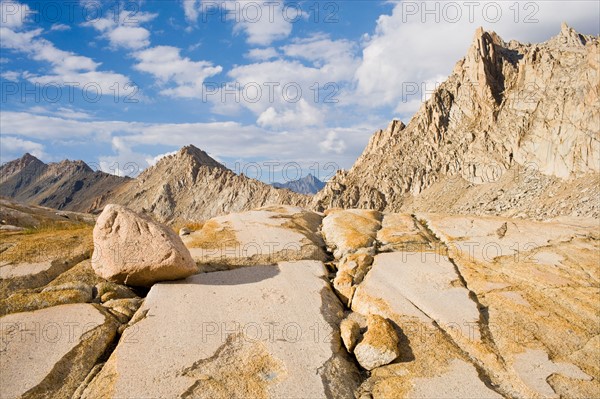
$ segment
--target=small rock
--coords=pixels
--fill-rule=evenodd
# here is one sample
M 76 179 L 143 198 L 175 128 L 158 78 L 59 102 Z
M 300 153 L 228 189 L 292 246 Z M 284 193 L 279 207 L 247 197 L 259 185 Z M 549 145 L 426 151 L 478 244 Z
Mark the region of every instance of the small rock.
M 353 278 L 348 272 L 344 271 L 338 271 L 337 275 L 333 281 L 334 288 L 342 301 L 346 306 L 350 306 L 350 303 L 356 287 L 353 286 Z
M 359 323 L 351 318 L 346 318 L 341 322 L 340 327 L 340 331 L 342 340 L 348 352 L 352 353 L 360 336 L 360 327 Z
M 129 321 L 133 316 L 144 300 L 140 298 L 128 298 L 126 299 L 113 299 L 106 302 L 102 305 L 108 308 L 110 312 L 118 318 L 120 322 L 125 323 Z
M 385 319 L 378 315 L 370 314 L 367 320 L 367 330 L 363 336 L 363 339 L 358 343 L 354 349 L 354 354 L 357 360 L 362 367 L 369 370 L 388 364 L 395 360 L 400 354 L 398 346 L 399 339 L 393 326 Z
M 8 225 L 2 224 L 4 225 L 0 226 L 0 231 L 11 231 L 13 232 L 22 231 L 26 230 L 24 228 L 12 225 Z
M 501 226 L 501 227 L 496 230 L 496 235 L 497 233 L 498 238 L 504 238 L 505 234 L 506 236 L 507 228 L 507 222 L 504 222 Z
M 138 296 L 132 290 L 125 286 L 109 282 L 102 282 L 95 286 L 97 292 L 96 297 L 103 303 L 113 299 L 134 298 Z
M 186 236 L 190 234 L 191 232 L 189 228 L 185 227 L 184 227 L 179 230 L 179 236 Z

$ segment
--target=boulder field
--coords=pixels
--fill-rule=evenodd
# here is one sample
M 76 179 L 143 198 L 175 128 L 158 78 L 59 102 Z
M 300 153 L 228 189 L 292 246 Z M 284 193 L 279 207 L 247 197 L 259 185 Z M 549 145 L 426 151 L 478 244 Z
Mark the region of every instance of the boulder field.
M 0 380 L 3 398 L 291 398 L 464 398 L 547 398 L 596 397 L 600 391 L 599 344 L 600 236 L 596 219 L 564 218 L 544 222 L 498 217 L 384 213 L 376 211 L 332 209 L 323 214 L 292 207 L 270 207 L 214 218 L 181 236 L 147 216 L 111 205 L 99 217 L 92 233 L 91 227 L 64 237 L 81 240 L 93 234 L 96 249 L 129 243 L 130 257 L 94 257 L 88 243 L 66 256 L 58 252 L 49 253 L 46 259 L 32 258 L 22 247 L 36 237 L 18 232 L 4 232 L 3 241 L 7 242 L 0 265 Z

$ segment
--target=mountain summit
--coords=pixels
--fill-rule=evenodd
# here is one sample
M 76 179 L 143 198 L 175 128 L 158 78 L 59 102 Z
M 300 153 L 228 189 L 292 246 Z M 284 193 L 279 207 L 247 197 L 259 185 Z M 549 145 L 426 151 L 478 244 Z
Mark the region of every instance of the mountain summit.
M 46 164 L 27 152 L 22 158 L 7 163 L 0 167 L 0 195 L 12 198 L 25 203 L 45 206 L 57 209 L 74 210 L 87 212 L 94 209 L 94 203 L 99 195 L 106 195 L 129 179 L 112 175 L 98 171 L 94 171 L 84 162 L 80 160 L 75 161 L 65 160 L 58 163 L 52 163 Z
M 284 183 L 273 183 L 272 186 L 279 189 L 288 189 L 292 191 L 297 193 L 310 195 L 311 194 L 315 194 L 321 190 L 326 184 L 311 174 L 309 174 L 302 178 Z
M 401 121 L 393 121 L 386 130 L 377 131 L 360 157 L 349 171 L 340 171 L 315 198 L 316 209 L 355 207 L 394 211 L 433 211 L 463 213 L 525 214 L 542 218 L 565 214 L 600 215 L 598 202 L 588 200 L 599 193 L 600 132 L 597 125 L 600 118 L 599 59 L 600 46 L 598 37 L 580 35 L 564 23 L 558 36 L 540 44 L 522 44 L 515 41 L 505 42 L 495 33 L 477 29 L 467 55 L 457 63 L 451 75 L 421 107 L 406 127 Z
M 311 198 L 286 190 L 278 190 L 260 181 L 236 174 L 192 144 L 181 149 L 175 154 L 164 157 L 153 166 L 147 169 L 135 179 L 123 185 L 111 195 L 104 197 L 97 205 L 99 209 L 109 202 L 123 204 L 135 210 L 151 212 L 159 221 L 168 222 L 179 220 L 203 220 L 222 214 L 255 208 L 267 205 L 284 204 L 307 206 Z

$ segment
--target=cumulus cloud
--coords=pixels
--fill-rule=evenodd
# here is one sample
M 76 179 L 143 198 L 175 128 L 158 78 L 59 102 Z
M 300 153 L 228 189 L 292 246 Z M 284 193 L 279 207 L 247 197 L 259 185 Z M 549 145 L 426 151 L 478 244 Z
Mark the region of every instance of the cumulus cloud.
M 0 27 L 0 34 L 2 38 L 0 46 L 5 49 L 25 54 L 33 60 L 50 64 L 50 74 L 42 75 L 26 72 L 21 74 L 31 82 L 41 84 L 68 85 L 81 88 L 93 85 L 100 94 L 112 93 L 115 84 L 120 86 L 122 95 L 131 95 L 136 89 L 129 84 L 130 80 L 126 76 L 110 71 L 99 71 L 101 64 L 88 57 L 79 55 L 72 52 L 59 49 L 50 41 L 42 37 L 43 29 L 26 30 L 25 21 L 18 22 L 11 20 L 14 16 L 6 17 L 13 22 Z
M 17 29 L 23 26 L 24 24 L 29 18 L 33 12 L 27 4 L 23 4 L 13 1 L 2 0 L 0 3 L 0 21 L 2 25 L 6 28 L 13 29 Z
M 346 145 L 344 141 L 338 137 L 337 132 L 333 131 L 329 131 L 327 135 L 325 140 L 324 140 L 319 143 L 319 147 L 323 153 L 330 153 L 341 154 L 346 150 Z
M 249 50 L 245 55 L 248 59 L 255 61 L 266 61 L 278 57 L 279 55 L 278 51 L 272 47 L 268 47 L 266 48 L 254 48 Z
M 162 94 L 174 97 L 187 98 L 201 98 L 203 91 L 203 84 L 207 77 L 216 75 L 222 71 L 222 66 L 214 66 L 211 62 L 205 61 L 193 61 L 186 57 L 180 55 L 180 49 L 170 46 L 157 46 L 135 53 L 134 56 L 139 62 L 134 66 L 135 69 L 153 75 L 161 86 L 168 86 L 161 91 Z
M 285 39 L 291 34 L 294 22 L 305 15 L 296 7 L 292 7 L 291 11 L 283 2 L 247 2 L 236 0 L 221 0 L 217 2 L 209 0 L 181 0 L 186 20 L 192 25 L 196 23 L 202 13 L 204 22 L 213 20 L 228 21 L 233 22 L 233 34 L 244 33 L 247 43 L 254 45 L 267 46 L 275 41 Z
M 115 49 L 122 48 L 132 50 L 136 50 L 144 48 L 150 45 L 150 31 L 140 26 L 140 24 L 151 21 L 156 18 L 157 14 L 142 12 L 136 12 L 134 17 L 130 11 L 125 10 L 120 12 L 118 19 L 113 16 L 109 16 L 105 18 L 97 18 L 83 24 L 83 25 L 92 27 L 102 34 L 102 36 L 109 41 L 111 47 Z
M 44 145 L 33 141 L 20 139 L 22 138 L 4 135 L 0 135 L 0 147 L 3 149 L 0 152 L 0 164 L 22 156 L 23 154 L 27 152 L 40 159 L 45 159 L 48 157 L 44 149 Z
M 296 106 L 278 111 L 273 107 L 270 107 L 262 113 L 260 115 L 257 120 L 258 126 L 277 128 L 286 128 L 290 126 L 312 126 L 321 125 L 324 121 L 324 115 L 323 111 L 314 105 L 309 104 L 305 99 L 300 99 Z
M 294 40 L 289 44 L 273 50 L 264 49 L 271 54 L 282 54 L 278 59 L 266 60 L 234 67 L 228 73 L 230 87 L 237 87 L 240 93 L 237 97 L 230 95 L 232 89 L 222 90 L 206 97 L 213 102 L 213 111 L 217 113 L 230 114 L 238 108 L 249 109 L 257 118 L 257 122 L 260 126 L 282 129 L 289 123 L 299 126 L 315 126 L 323 124 L 327 118 L 327 113 L 339 100 L 338 94 L 345 88 L 350 85 L 359 62 L 354 45 L 345 39 L 334 40 L 323 34 Z M 257 56 L 263 56 L 262 52 L 255 52 Z

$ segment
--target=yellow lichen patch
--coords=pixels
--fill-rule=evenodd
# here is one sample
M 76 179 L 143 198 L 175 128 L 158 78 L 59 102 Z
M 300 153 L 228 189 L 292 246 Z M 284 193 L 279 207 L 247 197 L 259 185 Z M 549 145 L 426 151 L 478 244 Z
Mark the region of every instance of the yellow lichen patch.
M 381 215 L 378 211 L 364 210 L 347 210 L 345 211 L 338 211 L 329 213 L 324 222 L 328 224 L 323 230 L 327 236 L 327 231 L 336 230 L 340 232 L 340 238 L 344 241 L 339 243 L 347 248 L 361 248 L 371 246 L 375 239 L 376 233 L 381 227 L 380 219 Z M 329 239 L 338 240 L 333 237 L 326 237 Z
M 430 245 L 430 241 L 417 225 L 413 217 L 407 214 L 387 214 L 384 218 L 381 229 L 377 232 L 377 240 L 383 245 L 389 245 L 396 251 L 405 249 L 426 250 Z
M 189 248 L 193 248 L 216 249 L 226 247 L 237 247 L 239 244 L 235 231 L 230 227 L 229 223 L 220 223 L 214 219 L 206 222 L 200 231 L 198 231 L 191 235 L 190 240 L 185 243 Z
M 283 363 L 270 354 L 263 343 L 250 340 L 241 335 L 230 335 L 225 342 L 212 357 L 198 361 L 188 369 L 184 370 L 183 374 L 196 379 L 195 383 L 179 396 L 185 398 L 208 398 L 212 399 L 245 398 L 265 399 L 269 397 L 269 387 L 285 377 L 285 369 Z
M 0 317 L 6 314 L 32 311 L 59 305 L 74 303 L 85 303 L 91 301 L 91 292 L 85 292 L 84 290 L 72 289 L 65 289 L 38 293 L 25 291 L 17 292 L 6 299 L 0 300 Z
M 70 258 L 71 256 L 83 253 L 91 253 L 93 249 L 92 226 L 82 224 L 75 227 L 71 225 L 64 229 L 42 229 L 36 232 L 11 234 L 7 235 L 1 234 L 0 239 L 5 242 L 15 244 L 0 254 L 0 263 L 11 263 L 40 262 L 49 260 Z

